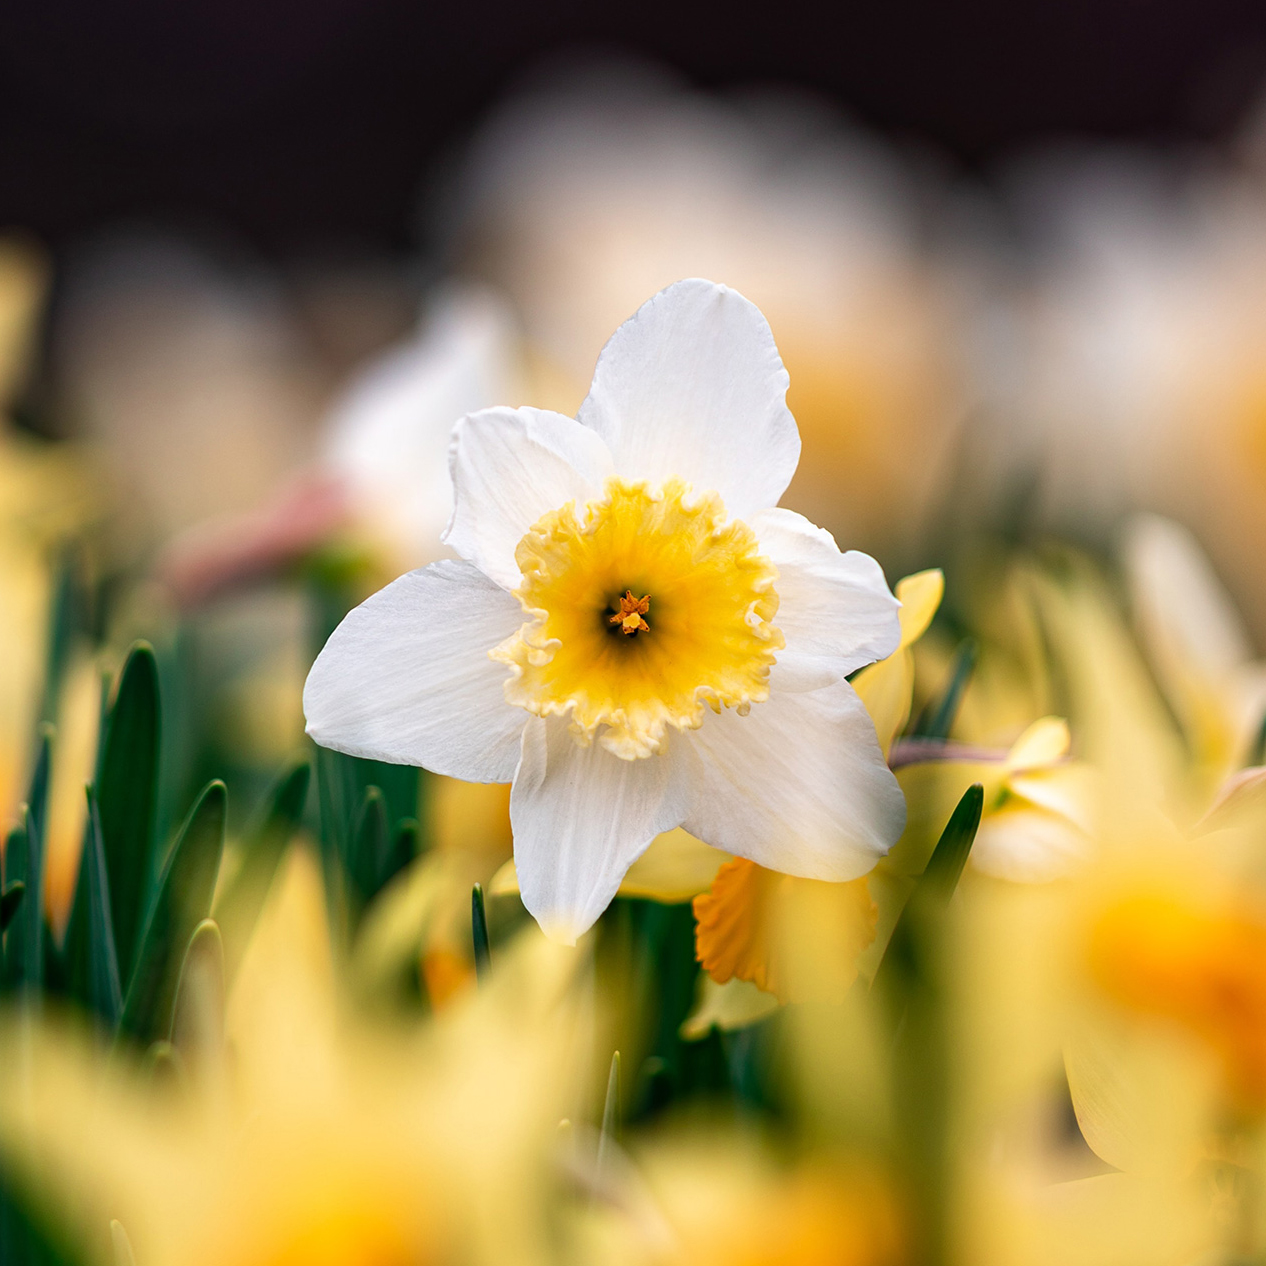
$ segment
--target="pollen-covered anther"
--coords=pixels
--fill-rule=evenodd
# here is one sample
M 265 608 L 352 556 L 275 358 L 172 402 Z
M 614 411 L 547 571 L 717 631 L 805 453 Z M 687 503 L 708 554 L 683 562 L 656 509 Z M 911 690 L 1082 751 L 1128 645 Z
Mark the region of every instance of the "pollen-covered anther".
M 636 599 L 631 590 L 626 590 L 625 595 L 618 599 L 619 610 L 608 618 L 611 625 L 619 625 L 624 635 L 632 635 L 641 632 L 650 632 L 650 626 L 643 617 L 648 613 L 650 600 L 648 595 Z

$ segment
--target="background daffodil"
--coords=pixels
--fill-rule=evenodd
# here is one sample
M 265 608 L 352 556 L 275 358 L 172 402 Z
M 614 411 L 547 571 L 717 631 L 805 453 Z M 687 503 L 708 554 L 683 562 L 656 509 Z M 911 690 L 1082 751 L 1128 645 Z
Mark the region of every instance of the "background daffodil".
M 319 871 L 308 852 L 292 851 L 238 974 L 214 1041 L 202 1041 L 197 1060 L 183 1044 L 182 1074 L 165 1084 L 122 1057 L 104 1068 L 98 1050 L 62 1025 L 26 1023 L 9 1011 L 0 1026 L 6 1068 L 19 1062 L 30 1074 L 0 1108 L 0 1148 L 7 1173 L 36 1188 L 42 1213 L 88 1249 L 87 1261 L 109 1261 L 110 1219 L 118 1221 L 137 1261 L 157 1266 L 414 1266 L 422 1262 L 546 1261 L 545 1199 L 557 1124 L 574 1089 L 563 1077 L 579 1033 L 569 990 L 574 968 L 534 930 L 504 957 L 498 983 L 431 1025 L 371 1026 L 349 1006 L 331 947 Z

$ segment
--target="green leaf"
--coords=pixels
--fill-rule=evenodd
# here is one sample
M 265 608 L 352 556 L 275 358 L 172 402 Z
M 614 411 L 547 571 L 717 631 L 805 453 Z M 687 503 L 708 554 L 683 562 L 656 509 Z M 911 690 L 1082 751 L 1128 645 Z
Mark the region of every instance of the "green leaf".
M 51 761 L 51 744 L 54 731 L 51 725 L 41 725 L 37 754 L 27 799 L 27 805 L 37 830 L 40 843 L 40 855 L 42 859 L 46 829 Z
M 21 880 L 15 880 L 5 887 L 0 895 L 0 934 L 6 932 L 22 902 L 26 887 L 25 882 Z
M 38 832 L 28 808 L 23 805 L 21 823 L 9 833 L 5 847 L 4 866 L 6 887 L 21 882 L 26 890 L 13 922 L 5 934 L 4 955 L 4 977 L 6 986 L 12 988 L 40 989 L 43 978 L 43 925 L 41 908 L 42 890 Z
M 137 1266 L 135 1256 L 128 1235 L 120 1222 L 115 1219 L 110 1222 L 111 1237 L 115 1266 Z
M 223 1053 L 225 1026 L 225 983 L 223 942 L 220 929 L 213 919 L 204 919 L 195 929 L 184 955 L 173 1008 L 170 1041 L 188 1064 L 195 1069 L 219 1057 Z
M 369 786 L 377 787 L 383 799 L 389 836 L 405 820 L 417 820 L 421 790 L 420 774 L 416 768 L 356 758 L 319 747 L 317 751 L 317 775 L 320 811 L 320 840 L 331 900 L 336 904 L 349 887 L 354 894 L 362 888 L 357 835 Z M 389 876 L 380 854 L 380 866 L 370 893 L 377 891 Z
M 173 1005 L 184 952 L 197 926 L 209 914 L 223 848 L 227 797 L 224 784 L 217 780 L 207 785 L 187 818 L 170 853 L 146 921 L 124 1003 L 120 1026 L 124 1033 L 148 1043 L 170 1032 Z
M 25 842 L 25 827 L 21 822 L 8 832 L 4 848 L 3 861 L 4 881 L 6 885 L 19 881 L 25 882 L 27 875 L 27 864 L 28 858 Z
M 351 760 L 342 754 L 317 746 L 317 761 L 319 813 L 319 838 L 328 899 L 333 911 L 345 897 L 345 859 L 348 855 L 353 801 L 356 792 L 354 766 Z
M 81 626 L 82 604 L 79 560 L 73 551 L 66 550 L 59 561 L 48 621 L 48 635 L 41 714 L 44 719 L 51 722 L 55 719 L 62 684 L 77 630 Z
M 365 791 L 352 834 L 347 867 L 354 889 L 362 904 L 367 904 L 379 890 L 381 878 L 385 870 L 391 843 L 385 799 L 382 790 L 376 786 L 368 786 Z
M 409 865 L 419 853 L 420 827 L 416 819 L 404 818 L 397 825 L 395 835 L 389 850 L 380 888 L 384 886 Z
M 473 950 L 477 979 L 482 980 L 486 978 L 490 969 L 490 949 L 486 910 L 482 885 L 476 882 L 472 890 L 472 928 Z
M 913 736 L 925 738 L 947 739 L 951 731 L 965 690 L 975 666 L 978 653 L 976 643 L 970 639 L 965 639 L 958 646 L 945 690 L 939 699 L 930 700 L 921 713 L 913 731 Z
M 160 705 L 158 673 L 153 649 L 145 643 L 136 643 L 126 660 L 103 734 L 96 781 L 97 794 L 115 940 L 120 971 L 126 979 L 135 967 L 142 912 L 152 862 L 160 738 Z
M 64 946 L 59 944 L 46 917 L 43 924 L 44 989 L 47 994 L 54 996 L 65 996 L 67 988 L 67 983 Z
M 61 1210 L 56 1201 L 39 1200 L 29 1184 L 20 1184 L 12 1171 L 6 1168 L 0 1171 L 0 1263 L 7 1266 L 85 1266 L 92 1256 L 86 1244 L 82 1243 L 70 1218 L 57 1216 Z
M 923 967 L 921 939 L 924 933 L 923 925 L 945 908 L 954 892 L 966 863 L 979 826 L 983 805 L 983 785 L 975 782 L 964 793 L 949 819 L 925 868 L 898 919 L 884 955 L 876 972 L 872 987 L 890 988 L 898 976 L 915 977 Z
M 975 782 L 966 790 L 952 814 L 922 875 L 916 894 L 924 892 L 944 904 L 952 897 L 966 864 L 979 827 L 983 808 L 983 785 Z
M 159 1039 L 147 1048 L 141 1067 L 142 1075 L 146 1077 L 152 1090 L 162 1093 L 183 1092 L 187 1090 L 189 1082 L 187 1069 L 180 1053 L 168 1039 Z
M 215 902 L 214 915 L 223 936 L 226 980 L 233 979 L 266 899 L 284 850 L 302 821 L 311 773 L 310 763 L 303 759 L 283 774 L 267 798 L 263 812 L 245 834 L 239 868 Z
M 117 1025 L 122 1008 L 121 984 L 114 940 L 107 874 L 101 830 L 99 806 L 91 786 L 87 789 L 88 813 L 75 895 L 66 940 L 68 993 L 91 1013 L 100 1017 L 113 1029 Z
M 894 1138 L 905 1177 L 914 1196 L 910 1232 L 917 1260 L 933 1264 L 945 1261 L 950 1222 L 950 1177 L 954 1167 L 951 1140 L 952 1099 L 950 997 L 944 987 L 946 914 L 978 829 L 983 805 L 983 786 L 975 783 L 962 795 L 897 922 L 873 984 L 891 1026 L 892 1046 L 890 1060 L 893 1080 Z
M 5 934 L 5 980 L 8 985 L 40 990 L 44 981 L 44 944 L 43 921 L 44 824 L 46 819 L 51 747 L 51 729 L 42 726 L 39 745 L 27 803 L 22 807 L 20 824 L 8 837 L 5 854 L 4 875 L 6 886 L 20 880 L 27 890 L 11 930 Z
M 1260 720 L 1257 728 L 1245 762 L 1246 767 L 1259 767 L 1266 763 L 1266 713 L 1264 713 Z
M 618 1135 L 620 1120 L 620 1070 L 621 1060 L 619 1050 L 614 1050 L 611 1060 L 597 1151 L 596 1164 L 599 1174 L 604 1170 L 612 1147 L 618 1143 Z

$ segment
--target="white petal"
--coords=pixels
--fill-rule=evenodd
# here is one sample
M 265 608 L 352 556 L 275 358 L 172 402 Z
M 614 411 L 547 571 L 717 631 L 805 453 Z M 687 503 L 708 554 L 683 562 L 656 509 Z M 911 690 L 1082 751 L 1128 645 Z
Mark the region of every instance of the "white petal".
M 506 304 L 491 291 L 467 285 L 440 292 L 419 335 L 385 354 L 355 380 L 331 411 L 322 448 L 324 465 L 346 479 L 362 513 L 394 534 L 405 556 L 429 562 L 441 552 L 440 538 L 451 514 L 453 500 L 447 454 L 454 424 L 461 417 L 511 396 L 514 326 Z
M 579 419 L 602 436 L 613 453 L 619 476 L 658 483 L 676 474 L 701 491 L 718 491 L 732 517 L 745 518 L 759 509 L 775 504 L 789 483 L 799 459 L 800 441 L 795 421 L 785 405 L 788 378 L 766 320 L 755 306 L 730 288 L 698 279 L 678 282 L 656 295 L 616 331 L 599 357 L 589 395 L 580 408 Z
M 985 817 L 980 826 L 970 855 L 973 866 L 984 873 L 1019 883 L 1044 883 L 1066 876 L 1087 860 L 1093 843 L 1088 835 L 1067 818 L 1041 809 L 1020 806 L 1002 809 Z
M 705 1037 L 715 1028 L 723 1032 L 733 1032 L 750 1026 L 777 1012 L 781 1005 L 775 995 L 763 991 L 749 981 L 732 978 L 720 986 L 705 973 L 701 973 L 694 1008 L 680 1026 L 680 1036 L 687 1041 L 696 1041 Z
M 1125 561 L 1141 631 L 1164 672 L 1172 662 L 1200 672 L 1217 682 L 1251 659 L 1249 639 L 1240 617 L 1195 537 L 1183 526 L 1158 515 L 1138 515 L 1130 524 L 1125 541 Z
M 905 801 L 895 778 L 882 757 L 872 722 L 851 685 L 842 681 L 816 691 L 772 694 L 766 702 L 754 705 L 746 718 L 730 710 L 706 717 L 701 728 L 688 736 L 699 763 L 692 772 L 692 805 L 683 826 L 707 843 L 785 873 L 838 882 L 864 875 L 901 835 L 905 820 Z
M 599 496 L 613 468 L 610 453 L 595 432 L 560 414 L 529 408 L 493 408 L 462 418 L 453 433 L 449 459 L 455 497 L 453 515 L 443 539 L 456 551 L 506 588 L 514 588 L 522 581 L 514 550 L 529 528 L 546 513 L 574 500 L 578 506 Z
M 596 742 L 583 749 L 571 738 L 566 720 L 531 718 L 524 732 L 521 761 L 510 796 L 516 870 L 523 902 L 549 936 L 572 942 L 592 925 L 614 897 L 627 870 L 658 834 L 680 825 L 686 806 L 684 743 L 673 743 L 662 754 L 631 762 L 617 758 Z
M 786 641 L 786 648 L 777 655 L 781 690 L 812 690 L 839 680 L 861 667 L 891 655 L 901 643 L 900 604 L 889 590 L 879 563 L 860 551 L 841 552 L 831 534 L 792 510 L 776 508 L 760 511 L 749 520 L 764 553 L 777 565 L 779 577 L 775 587 L 780 603 L 775 621 Z
M 308 734 L 320 745 L 357 756 L 424 767 L 441 774 L 475 782 L 505 782 L 513 778 L 526 713 L 504 702 L 506 668 L 488 658 L 488 651 L 519 628 L 524 618 L 519 602 L 467 563 L 445 560 L 400 577 L 349 613 L 331 636 L 309 673 L 303 699 Z

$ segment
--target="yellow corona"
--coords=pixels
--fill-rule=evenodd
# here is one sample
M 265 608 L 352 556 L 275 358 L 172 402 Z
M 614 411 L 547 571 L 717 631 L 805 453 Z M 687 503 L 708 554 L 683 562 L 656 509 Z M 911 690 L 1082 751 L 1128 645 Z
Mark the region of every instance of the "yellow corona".
M 585 745 L 596 736 L 604 747 L 623 759 L 639 759 L 660 752 L 668 729 L 698 728 L 706 705 L 744 710 L 768 697 L 768 676 L 784 638 L 772 622 L 778 610 L 777 571 L 746 524 L 726 520 L 724 505 L 715 493 L 692 495 L 688 484 L 672 478 L 656 491 L 645 483 L 610 479 L 602 497 L 577 510 L 572 502 L 540 518 L 518 544 L 516 558 L 524 579 L 516 593 L 529 619 L 490 654 L 514 670 L 505 687 L 507 701 L 540 716 L 569 716 L 575 737 Z

